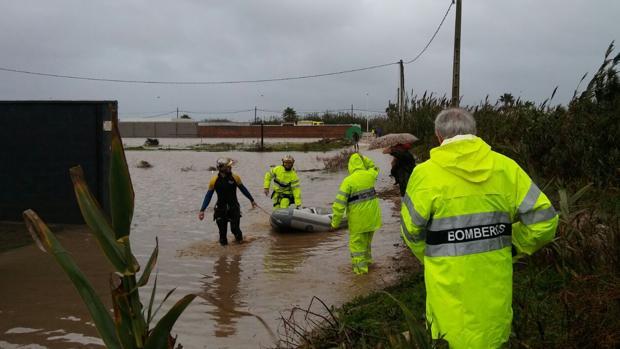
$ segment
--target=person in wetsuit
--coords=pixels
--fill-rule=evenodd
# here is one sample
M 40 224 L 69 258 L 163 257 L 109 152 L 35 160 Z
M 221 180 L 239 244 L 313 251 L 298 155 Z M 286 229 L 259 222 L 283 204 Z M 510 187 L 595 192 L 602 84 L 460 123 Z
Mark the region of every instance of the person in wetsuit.
M 217 192 L 217 201 L 214 210 L 214 218 L 219 230 L 219 241 L 222 246 L 228 245 L 227 234 L 227 225 L 229 221 L 231 230 L 236 240 L 239 243 L 243 241 L 243 235 L 240 229 L 240 219 L 241 215 L 240 208 L 236 193 L 237 187 L 250 201 L 253 208 L 258 207 L 252 196 L 247 189 L 242 183 L 240 177 L 232 172 L 232 160 L 225 158 L 221 158 L 217 160 L 218 174 L 212 177 L 209 183 L 209 187 L 198 216 L 200 220 L 204 220 L 204 213 L 210 202 L 214 192 Z

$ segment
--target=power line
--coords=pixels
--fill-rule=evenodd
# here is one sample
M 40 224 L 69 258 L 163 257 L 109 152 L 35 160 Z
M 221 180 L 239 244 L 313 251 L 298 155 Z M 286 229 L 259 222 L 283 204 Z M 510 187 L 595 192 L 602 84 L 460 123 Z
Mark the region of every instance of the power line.
M 254 110 L 253 108 L 251 109 L 242 110 L 230 111 L 195 111 L 179 110 L 179 112 L 195 114 L 237 114 L 241 113 L 250 112 Z
M 412 59 L 408 61 L 405 61 L 404 64 L 409 64 L 414 62 L 419 58 L 422 56 L 422 55 L 427 49 L 435 38 L 446 19 L 451 9 L 454 4 L 454 0 L 452 0 L 446 12 L 437 28 L 432 36 L 426 45 L 420 52 L 419 54 Z
M 154 115 L 146 116 L 141 117 L 143 118 L 154 118 L 168 115 L 173 114 L 177 111 L 171 111 L 169 112 Z
M 342 108 L 338 109 L 326 109 L 313 111 L 305 110 L 296 110 L 296 112 L 306 114 L 319 114 L 327 112 L 332 112 L 336 113 L 341 112 L 357 111 L 362 112 L 385 113 L 385 111 L 367 109 L 349 108 Z M 197 115 L 213 115 L 236 114 L 246 113 L 254 111 L 253 107 L 252 109 L 236 110 L 210 111 L 201 111 L 179 110 L 180 113 L 183 113 Z M 175 114 L 176 110 L 158 113 L 154 112 L 123 112 L 118 114 L 125 116 L 138 116 L 145 119 L 165 116 Z M 256 108 L 258 109 L 255 110 L 267 113 L 275 113 L 280 114 L 283 110 L 273 110 Z M 150 115 L 143 115 L 145 114 L 152 114 Z
M 367 112 L 380 113 L 385 113 L 385 111 L 372 110 L 366 109 L 356 109 L 346 108 L 343 108 L 339 109 L 325 109 L 317 111 L 300 110 L 296 110 L 296 112 L 306 114 L 319 114 L 327 112 L 348 112 L 352 110 L 355 111 Z M 282 113 L 282 111 L 280 110 L 276 110 L 256 109 L 259 111 L 270 113 Z
M 298 80 L 345 74 L 369 70 L 377 69 L 399 64 L 399 62 L 392 62 L 390 63 L 380 64 L 364 67 L 344 70 L 333 72 L 316 74 L 285 77 L 263 79 L 247 80 L 200 81 L 169 81 L 147 80 L 135 80 L 121 79 L 101 78 L 72 75 L 66 75 L 40 72 L 0 67 L 0 71 L 39 76 L 90 81 L 120 83 L 143 84 L 176 85 L 213 85 L 236 84 L 259 83 Z M 423 49 L 413 59 L 403 62 L 409 65 L 419 59 L 428 48 L 438 33 L 451 9 L 454 4 L 454 0 L 452 0 L 439 25 L 430 39 Z
M 99 78 L 79 76 L 45 73 L 23 70 L 13 69 L 4 67 L 0 67 L 0 71 L 40 76 L 59 78 L 105 82 L 143 84 L 178 85 L 215 85 L 232 84 L 259 83 L 297 80 L 337 75 L 381 68 L 397 64 L 399 62 L 393 62 L 365 67 L 327 73 L 318 74 L 287 77 L 265 79 L 249 80 L 212 81 L 160 81 L 138 80 L 111 79 L 105 78 Z

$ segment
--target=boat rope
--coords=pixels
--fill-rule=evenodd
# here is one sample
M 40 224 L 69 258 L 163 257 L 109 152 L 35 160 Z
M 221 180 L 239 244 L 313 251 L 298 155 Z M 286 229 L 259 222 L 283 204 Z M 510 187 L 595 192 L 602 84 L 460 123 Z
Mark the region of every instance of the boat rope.
M 271 216 L 271 213 L 270 213 L 266 210 L 257 204 L 256 205 L 257 209 L 258 208 L 264 213 L 269 216 Z

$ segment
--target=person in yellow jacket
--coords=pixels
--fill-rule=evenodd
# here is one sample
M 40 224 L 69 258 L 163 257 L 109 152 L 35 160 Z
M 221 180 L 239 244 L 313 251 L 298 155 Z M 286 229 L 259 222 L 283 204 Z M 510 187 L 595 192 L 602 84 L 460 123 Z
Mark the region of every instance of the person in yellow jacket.
M 514 160 L 493 151 L 481 138 L 476 136 L 476 124 L 472 115 L 465 110 L 454 108 L 440 112 L 435 121 L 435 133 L 441 145 L 431 150 L 430 159 L 415 167 L 407 186 L 401 209 L 401 235 L 405 242 L 424 266 L 426 293 L 426 315 L 434 337 L 444 336 L 452 348 L 499 348 L 508 341 L 512 319 L 512 259 L 531 254 L 553 239 L 557 225 L 558 217 L 548 198 Z
M 288 208 L 292 203 L 298 208 L 302 205 L 300 183 L 299 178 L 294 168 L 293 168 L 295 160 L 291 155 L 287 155 L 282 160 L 282 165 L 274 167 L 267 171 L 264 177 L 264 192 L 266 196 L 269 196 L 269 191 L 272 180 L 273 182 L 273 190 L 272 195 L 274 209 L 279 208 Z
M 349 176 L 345 177 L 340 185 L 338 193 L 332 207 L 333 212 L 330 231 L 334 231 L 340 224 L 345 212 L 347 216 L 349 234 L 349 246 L 354 274 L 368 274 L 368 266 L 372 263 L 371 246 L 373 235 L 381 226 L 381 212 L 376 192 L 374 187 L 379 171 L 370 158 L 355 153 L 350 156 L 348 165 Z

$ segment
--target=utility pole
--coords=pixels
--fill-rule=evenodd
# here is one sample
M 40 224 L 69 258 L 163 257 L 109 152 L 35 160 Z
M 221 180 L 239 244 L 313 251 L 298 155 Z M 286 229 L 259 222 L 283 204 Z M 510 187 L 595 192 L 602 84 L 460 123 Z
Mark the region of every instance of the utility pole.
M 354 108 L 352 103 L 351 106 L 351 117 L 354 117 Z
M 402 123 L 404 120 L 404 115 L 405 105 L 404 107 L 405 94 L 404 71 L 404 67 L 402 59 L 399 61 L 400 71 L 400 99 L 399 112 L 399 116 Z
M 260 129 L 261 139 L 260 146 L 260 150 L 263 151 L 264 149 L 264 120 L 261 120 Z
M 397 112 L 399 116 L 400 114 L 400 107 L 401 103 L 400 98 L 400 88 L 397 88 Z
M 179 118 L 179 109 L 177 106 L 176 110 L 176 114 L 178 120 Z
M 452 96 L 452 107 L 459 107 L 460 91 L 460 55 L 461 33 L 461 24 L 462 0 L 456 0 L 456 12 L 455 27 L 454 50 L 453 73 Z
M 257 121 L 257 108 L 255 105 L 254 112 L 254 122 L 256 125 Z

